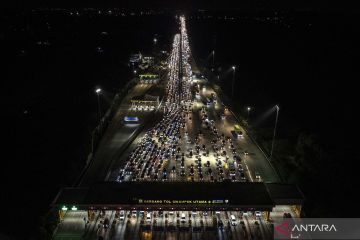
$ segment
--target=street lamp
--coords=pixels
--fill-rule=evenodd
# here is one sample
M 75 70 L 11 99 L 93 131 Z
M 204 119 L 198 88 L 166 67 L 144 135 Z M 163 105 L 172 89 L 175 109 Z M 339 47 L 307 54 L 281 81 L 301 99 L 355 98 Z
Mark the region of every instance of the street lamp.
M 213 67 L 214 65 L 214 60 L 215 54 L 215 50 L 212 51 L 213 59 Z
M 136 70 L 133 71 L 135 75 L 137 72 Z
M 153 40 L 155 44 L 157 43 L 157 39 L 155 37 Z
M 252 107 L 247 107 L 248 114 L 247 119 L 248 122 L 249 120 L 249 115 L 251 108 Z
M 279 106 L 277 105 L 275 106 L 277 111 L 276 113 L 276 117 L 274 129 L 273 136 L 271 151 L 270 156 L 270 161 L 272 158 L 274 145 L 276 133 L 277 124 L 278 120 L 279 108 Z
M 234 88 L 235 74 L 236 67 L 234 66 L 232 66 L 233 71 L 232 86 L 232 98 L 234 95 Z
M 98 87 L 95 91 L 97 95 L 98 103 L 98 113 L 99 123 L 101 118 L 100 101 L 99 96 L 99 95 L 101 91 L 100 87 L 99 89 Z

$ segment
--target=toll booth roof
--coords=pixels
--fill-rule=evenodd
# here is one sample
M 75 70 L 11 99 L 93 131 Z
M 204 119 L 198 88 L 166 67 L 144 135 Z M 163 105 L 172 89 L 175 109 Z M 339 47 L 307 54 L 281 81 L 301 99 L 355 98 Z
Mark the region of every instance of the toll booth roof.
M 77 193 L 67 189 L 62 192 L 53 203 L 53 205 L 75 204 L 70 195 L 73 193 L 74 197 L 78 204 L 90 206 L 99 205 L 127 205 L 138 204 L 140 199 L 145 201 L 148 200 L 194 200 L 221 200 L 232 206 L 245 206 L 252 207 L 261 206 L 272 207 L 274 204 L 264 183 L 242 183 L 224 182 L 220 183 L 188 182 L 128 182 L 119 183 L 117 182 L 104 182 L 102 183 L 97 183 L 90 187 L 84 197 L 84 193 Z M 63 194 L 67 196 L 60 196 Z
M 272 183 L 267 183 L 266 186 L 269 192 L 269 193 L 275 204 L 280 205 L 293 205 L 297 204 L 301 205 L 302 204 L 304 200 L 304 196 L 303 194 L 297 186 L 292 184 Z

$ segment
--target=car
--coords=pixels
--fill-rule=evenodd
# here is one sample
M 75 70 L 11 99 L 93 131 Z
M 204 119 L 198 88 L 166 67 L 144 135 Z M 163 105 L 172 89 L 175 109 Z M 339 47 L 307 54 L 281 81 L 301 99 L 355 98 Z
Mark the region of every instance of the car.
M 183 223 L 187 222 L 186 221 L 185 213 L 181 213 L 181 222 Z
M 241 180 L 246 180 L 244 172 L 241 172 L 240 175 Z
M 255 175 L 256 179 L 261 179 L 260 173 L 257 171 L 255 171 Z
M 201 174 L 199 174 L 199 180 L 202 181 L 203 181 L 203 175 Z
M 124 220 L 125 218 L 125 211 L 123 210 L 121 210 L 119 214 L 119 218 L 120 220 Z
M 261 217 L 261 211 L 255 211 L 255 216 L 257 217 Z
M 249 155 L 248 151 L 246 149 L 244 152 L 244 155 Z
M 134 210 L 132 212 L 132 217 L 137 217 L 137 212 L 138 211 Z
M 106 229 L 110 226 L 109 225 L 110 222 L 108 218 L 105 218 L 104 223 L 105 224 L 103 224 L 105 229 Z
M 218 228 L 223 229 L 224 225 L 221 219 L 219 219 L 218 222 Z
M 230 221 L 232 226 L 236 226 L 237 225 L 237 221 L 234 215 L 231 215 L 230 217 Z
M 151 213 L 148 212 L 146 218 L 146 220 L 148 223 L 151 222 Z

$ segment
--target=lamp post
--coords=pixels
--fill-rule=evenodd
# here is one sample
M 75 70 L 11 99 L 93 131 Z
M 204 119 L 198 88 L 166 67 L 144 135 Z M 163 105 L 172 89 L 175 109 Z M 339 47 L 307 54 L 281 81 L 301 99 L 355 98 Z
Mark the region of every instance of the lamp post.
M 234 95 L 234 87 L 235 77 L 235 73 L 236 67 L 234 66 L 232 66 L 233 71 L 232 86 L 232 98 Z
M 99 89 L 98 87 L 95 91 L 97 95 L 98 103 L 98 112 L 99 124 L 100 122 L 101 117 L 100 102 L 99 95 L 101 91 L 100 87 Z
M 276 117 L 274 129 L 273 136 L 271 151 L 270 156 L 270 161 L 272 158 L 273 152 L 275 140 L 277 126 L 278 118 L 279 110 L 279 106 L 277 105 L 275 106 L 277 111 L 276 113 Z
M 248 122 L 249 120 L 249 116 L 251 108 L 252 107 L 247 107 L 248 114 L 247 119 Z
M 213 62 L 212 60 L 212 64 L 214 67 L 214 62 L 215 54 L 215 50 L 212 51 L 213 59 L 212 57 Z

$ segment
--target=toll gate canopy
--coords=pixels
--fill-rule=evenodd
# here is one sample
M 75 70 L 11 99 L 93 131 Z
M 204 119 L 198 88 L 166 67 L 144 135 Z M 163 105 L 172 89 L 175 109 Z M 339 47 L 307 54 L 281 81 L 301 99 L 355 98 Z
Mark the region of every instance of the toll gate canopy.
M 302 194 L 295 192 L 299 190 L 295 185 L 277 184 L 265 184 L 261 182 L 256 183 L 250 182 L 218 182 L 216 183 L 202 182 L 98 182 L 87 188 L 62 188 L 51 205 L 55 207 L 74 206 L 78 209 L 145 209 L 149 210 L 153 209 L 174 210 L 223 210 L 260 211 L 271 211 L 276 204 L 271 194 L 273 189 L 277 202 L 280 198 L 282 202 L 290 205 L 297 204 L 303 200 Z M 288 197 L 286 190 L 292 189 Z

